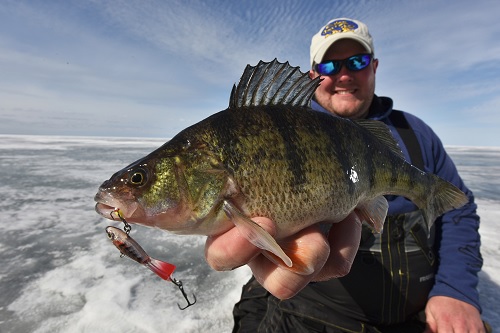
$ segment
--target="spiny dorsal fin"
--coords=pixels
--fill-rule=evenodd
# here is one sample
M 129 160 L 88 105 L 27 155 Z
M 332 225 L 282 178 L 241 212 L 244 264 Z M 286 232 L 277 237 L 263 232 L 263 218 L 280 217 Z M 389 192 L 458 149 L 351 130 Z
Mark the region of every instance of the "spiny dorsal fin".
M 229 104 L 229 108 L 235 108 L 253 106 L 274 105 L 307 106 L 320 81 L 319 77 L 313 80 L 309 78 L 308 73 L 302 73 L 299 68 L 290 66 L 288 62 L 280 63 L 275 59 L 271 62 L 265 62 L 261 61 L 255 66 L 247 65 L 241 78 L 237 86 L 233 86 Z
M 405 158 L 400 148 L 398 142 L 394 138 L 388 126 L 384 123 L 380 121 L 363 119 L 354 120 L 354 122 L 367 130 L 372 134 L 380 141 L 385 145 L 393 152 L 402 158 L 405 159 Z

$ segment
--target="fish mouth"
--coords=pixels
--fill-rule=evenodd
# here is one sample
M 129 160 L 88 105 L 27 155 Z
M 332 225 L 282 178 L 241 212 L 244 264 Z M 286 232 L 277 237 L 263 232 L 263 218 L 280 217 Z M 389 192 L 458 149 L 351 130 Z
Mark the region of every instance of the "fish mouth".
M 95 195 L 94 200 L 96 201 L 95 210 L 97 213 L 106 218 L 111 220 L 115 220 L 119 219 L 118 211 L 122 217 L 126 219 L 130 217 L 134 213 L 137 208 L 137 203 L 129 203 L 127 204 L 120 200 L 114 197 L 110 193 L 100 191 Z
M 96 203 L 95 207 L 95 211 L 103 217 L 113 220 L 114 220 L 113 216 L 113 212 L 116 211 L 116 208 L 102 203 Z

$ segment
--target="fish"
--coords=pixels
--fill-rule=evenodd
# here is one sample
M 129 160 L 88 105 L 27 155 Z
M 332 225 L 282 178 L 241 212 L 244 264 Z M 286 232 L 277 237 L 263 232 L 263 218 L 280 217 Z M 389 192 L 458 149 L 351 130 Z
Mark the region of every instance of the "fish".
M 399 195 L 410 199 L 423 211 L 429 228 L 437 217 L 468 202 L 466 195 L 455 186 L 433 174 L 418 169 L 406 161 L 398 145 L 385 124 L 374 120 L 352 120 L 312 110 L 308 104 L 320 82 L 320 78 L 312 79 L 300 69 L 274 59 L 271 63 L 261 61 L 255 66 L 247 65 L 238 84 L 233 86 L 228 107 L 183 130 L 157 149 L 115 173 L 100 186 L 95 197 L 97 213 L 112 220 L 112 210 L 120 209 L 127 221 L 180 234 L 218 235 L 235 226 L 254 245 L 264 250 L 263 254 L 281 266 L 301 274 L 310 274 L 314 269 L 307 264 L 307 256 L 315 255 L 287 245 L 287 240 L 302 229 L 317 223 L 337 223 L 354 211 L 376 232 L 381 232 L 388 208 L 384 195 Z M 274 238 L 251 219 L 258 216 L 269 217 L 275 224 Z
M 170 282 L 172 274 L 176 268 L 176 266 L 167 262 L 151 258 L 141 246 L 131 237 L 125 232 L 118 228 L 109 225 L 105 230 L 109 238 L 119 251 L 123 255 L 145 266 L 161 278 Z

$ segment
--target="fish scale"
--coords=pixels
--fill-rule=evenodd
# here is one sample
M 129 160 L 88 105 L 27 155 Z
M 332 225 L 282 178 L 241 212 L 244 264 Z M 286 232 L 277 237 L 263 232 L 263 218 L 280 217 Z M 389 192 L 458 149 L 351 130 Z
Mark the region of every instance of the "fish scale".
M 381 230 L 388 208 L 384 195 L 399 195 L 407 197 L 424 211 L 429 227 L 440 214 L 467 203 L 467 198 L 458 188 L 434 175 L 423 172 L 406 162 L 388 128 L 381 122 L 369 120 L 354 121 L 314 111 L 307 106 L 320 80 L 312 80 L 297 68 L 275 60 L 269 63 L 261 62 L 256 66 L 247 66 L 238 85 L 233 88 L 228 109 L 219 112 L 187 128 L 152 153 L 116 173 L 100 187 L 95 197 L 97 213 L 109 218 L 109 211 L 120 209 L 126 221 L 159 228 L 181 234 L 216 235 L 236 226 L 241 233 L 273 259 L 279 258 L 284 266 L 300 273 L 309 274 L 312 268 L 307 265 L 308 260 L 304 251 L 285 253 L 280 245 L 284 239 L 313 224 L 338 222 L 354 211 L 377 232 Z M 275 234 L 274 238 L 251 219 L 258 216 L 266 216 L 275 222 Z

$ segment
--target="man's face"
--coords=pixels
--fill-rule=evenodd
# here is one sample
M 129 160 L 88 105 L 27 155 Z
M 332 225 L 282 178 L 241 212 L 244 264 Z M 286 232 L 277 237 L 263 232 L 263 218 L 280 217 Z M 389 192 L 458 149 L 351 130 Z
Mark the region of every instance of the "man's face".
M 354 119 L 360 119 L 367 116 L 369 107 L 373 98 L 375 87 L 375 75 L 378 64 L 378 59 L 373 59 L 369 66 L 359 71 L 350 71 L 344 65 L 339 72 L 333 75 L 326 76 L 322 76 L 323 80 L 320 84 L 315 93 L 316 99 L 320 105 L 330 112 L 339 116 Z M 325 54 L 323 61 L 332 60 L 342 60 L 354 55 L 365 53 L 367 52 L 363 46 L 354 40 L 348 39 L 343 39 L 334 43 Z M 309 74 L 312 79 L 320 75 L 312 69 Z

